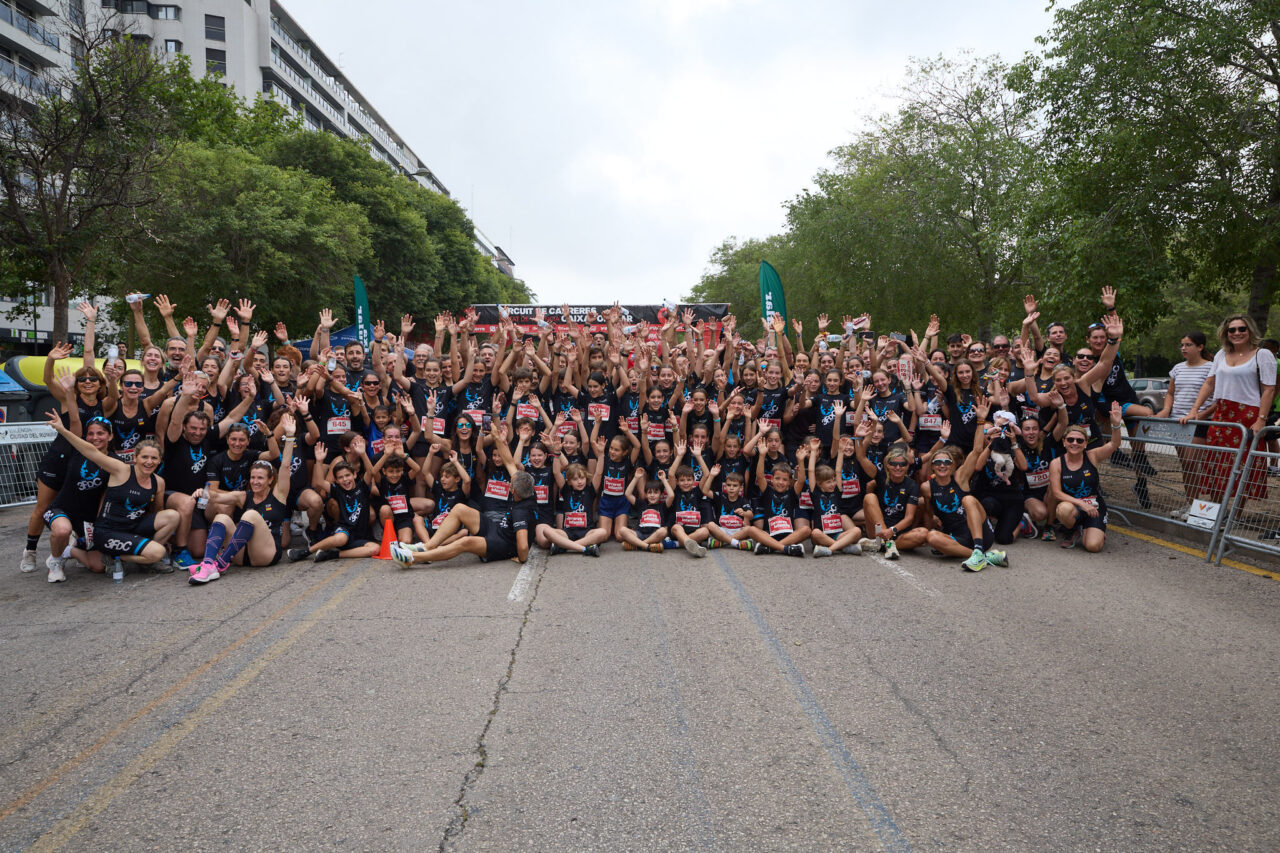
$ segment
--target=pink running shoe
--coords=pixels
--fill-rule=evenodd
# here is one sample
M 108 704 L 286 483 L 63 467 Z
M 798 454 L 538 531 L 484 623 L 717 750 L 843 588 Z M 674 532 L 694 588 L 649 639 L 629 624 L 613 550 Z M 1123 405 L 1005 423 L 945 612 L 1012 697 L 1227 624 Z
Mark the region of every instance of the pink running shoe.
M 193 585 L 201 585 L 218 579 L 220 575 L 215 563 L 211 560 L 200 563 L 195 572 L 189 577 L 189 583 Z

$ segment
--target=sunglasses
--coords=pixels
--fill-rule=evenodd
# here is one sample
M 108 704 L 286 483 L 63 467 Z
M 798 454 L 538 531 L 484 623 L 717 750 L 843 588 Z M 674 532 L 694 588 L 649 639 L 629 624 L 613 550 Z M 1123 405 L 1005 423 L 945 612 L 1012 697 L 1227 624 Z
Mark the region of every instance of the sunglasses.
M 1009 349 L 1011 345 L 1006 343 L 1007 344 L 993 344 L 991 348 L 994 349 Z
M 985 352 L 985 347 L 974 347 L 969 349 L 969 353 L 981 353 Z
M 1070 437 L 1062 439 L 1064 444 L 1083 444 L 1087 443 L 1085 439 L 1078 437 Z
M 87 375 L 78 377 L 76 381 L 80 383 L 96 383 L 100 381 L 96 376 Z
M 1095 360 L 1094 354 L 1090 353 L 1077 353 L 1074 358 L 1080 359 L 1084 359 Z
M 935 468 L 940 466 L 944 467 L 953 465 L 953 461 L 949 458 L 945 458 L 943 459 L 939 459 L 933 460 L 932 464 Z
M 1086 326 L 1089 331 L 1105 328 L 1104 324 L 1100 323 L 1093 323 Z
M 1247 326 L 1240 326 L 1238 327 L 1229 327 L 1226 331 L 1230 334 L 1246 333 L 1249 331 Z
M 456 429 L 469 429 L 473 428 L 473 424 L 469 422 L 458 422 L 456 425 Z
M 211 348 L 211 352 L 222 353 L 226 353 L 226 346 L 216 345 Z
M 900 460 L 895 461 L 888 461 L 884 464 L 889 467 L 907 467 L 907 462 Z
M 144 381 L 133 380 L 131 381 L 122 381 L 121 383 L 122 387 L 129 388 L 140 388 L 144 387 Z

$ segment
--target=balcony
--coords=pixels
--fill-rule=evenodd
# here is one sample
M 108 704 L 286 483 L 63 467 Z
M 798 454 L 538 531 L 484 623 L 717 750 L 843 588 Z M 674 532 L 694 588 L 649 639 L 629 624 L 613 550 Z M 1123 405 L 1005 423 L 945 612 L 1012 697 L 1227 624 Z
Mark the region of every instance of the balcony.
M 284 76 L 295 82 L 304 92 L 310 92 L 312 87 L 312 81 L 299 73 L 290 66 L 281 58 L 273 52 L 272 57 L 272 63 L 283 72 Z
M 12 9 L 6 5 L 0 4 L 0 19 L 8 23 L 27 34 L 31 38 L 38 43 L 56 50 L 60 50 L 60 41 L 58 37 L 33 20 Z
M 11 79 L 30 90 L 40 95 L 50 95 L 58 93 L 57 87 L 48 83 L 33 72 L 21 67 L 4 57 L 0 57 L 0 75 Z

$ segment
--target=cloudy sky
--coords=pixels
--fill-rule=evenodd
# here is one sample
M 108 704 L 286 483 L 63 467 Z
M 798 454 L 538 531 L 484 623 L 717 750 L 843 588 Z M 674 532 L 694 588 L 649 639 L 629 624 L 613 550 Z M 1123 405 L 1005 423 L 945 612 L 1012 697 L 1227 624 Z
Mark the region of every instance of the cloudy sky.
M 707 268 L 710 251 L 728 236 L 761 237 L 781 230 L 784 203 L 807 187 L 831 149 L 849 140 L 869 115 L 887 111 L 910 59 L 967 50 L 1017 59 L 1049 25 L 1045 0 L 988 0 L 982 3 L 863 0 L 649 0 L 574 2 L 391 0 L 284 0 L 287 9 L 437 175 L 483 231 L 513 257 L 517 271 L 543 302 L 594 301 L 654 302 L 686 295 Z

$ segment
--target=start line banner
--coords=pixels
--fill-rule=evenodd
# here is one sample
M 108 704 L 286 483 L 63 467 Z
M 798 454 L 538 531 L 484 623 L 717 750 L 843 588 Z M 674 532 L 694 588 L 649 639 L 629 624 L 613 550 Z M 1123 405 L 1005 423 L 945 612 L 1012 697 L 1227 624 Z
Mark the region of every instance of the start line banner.
M 558 331 L 564 331 L 566 327 L 562 319 L 562 305 L 478 304 L 470 306 L 477 314 L 477 332 L 495 332 L 504 312 L 520 327 L 536 328 L 535 315 L 540 308 L 544 313 L 546 321 Z M 624 326 L 646 322 L 655 326 L 662 326 L 673 310 L 678 317 L 686 309 L 692 310 L 695 319 L 718 325 L 730 312 L 729 303 L 695 303 L 671 305 L 619 305 Z M 605 331 L 606 326 L 600 316 L 613 305 L 572 305 L 568 305 L 570 322 L 587 327 L 590 332 Z

